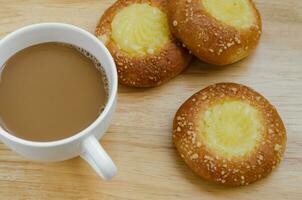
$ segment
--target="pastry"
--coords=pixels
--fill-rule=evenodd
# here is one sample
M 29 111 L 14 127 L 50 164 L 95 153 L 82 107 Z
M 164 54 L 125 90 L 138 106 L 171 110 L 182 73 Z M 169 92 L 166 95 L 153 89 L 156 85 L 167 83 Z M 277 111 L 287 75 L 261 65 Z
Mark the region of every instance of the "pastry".
M 260 15 L 252 0 L 169 0 L 169 16 L 170 26 L 173 33 L 195 56 L 204 61 L 216 65 L 225 65 L 234 63 L 248 56 L 256 47 L 259 41 L 262 27 Z
M 113 56 L 117 65 L 118 74 L 120 83 L 128 86 L 137 87 L 152 87 L 157 86 L 173 78 L 183 71 L 188 65 L 191 57 L 185 49 L 178 45 L 176 40 L 172 35 L 169 28 L 167 14 L 167 1 L 161 0 L 119 0 L 108 9 L 105 12 L 98 24 L 96 30 L 96 35 L 107 47 Z
M 196 173 L 204 179 L 232 186 L 247 185 L 260 179 L 267 176 L 280 162 L 284 152 L 286 143 L 286 131 L 283 123 L 275 107 L 270 104 L 268 100 L 258 93 L 250 88 L 243 85 L 232 83 L 219 83 L 205 88 L 192 96 L 180 107 L 176 114 L 173 125 L 173 140 L 179 153 L 188 166 Z

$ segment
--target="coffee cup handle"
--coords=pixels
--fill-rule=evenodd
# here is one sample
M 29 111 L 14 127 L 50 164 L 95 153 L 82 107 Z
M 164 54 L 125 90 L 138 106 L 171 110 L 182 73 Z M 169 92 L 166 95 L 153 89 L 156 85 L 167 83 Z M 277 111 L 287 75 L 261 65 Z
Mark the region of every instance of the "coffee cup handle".
M 89 163 L 90 165 L 97 173 L 100 176 L 105 180 L 109 180 L 110 179 L 116 174 L 117 170 L 116 166 L 113 162 L 112 160 L 94 136 L 91 136 L 87 138 L 82 142 L 82 152 L 81 157 Z

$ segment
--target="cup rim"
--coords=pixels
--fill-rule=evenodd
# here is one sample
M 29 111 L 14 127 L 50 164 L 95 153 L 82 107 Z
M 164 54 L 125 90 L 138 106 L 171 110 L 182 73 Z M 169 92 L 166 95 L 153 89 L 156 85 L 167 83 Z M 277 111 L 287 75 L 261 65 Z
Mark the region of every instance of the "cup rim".
M 24 145 L 36 147 L 51 147 L 63 145 L 69 143 L 78 139 L 88 134 L 99 124 L 100 124 L 109 113 L 110 109 L 114 105 L 117 93 L 118 83 L 116 66 L 113 58 L 111 54 L 104 44 L 91 33 L 81 28 L 71 24 L 51 22 L 52 23 L 39 23 L 26 26 L 20 28 L 10 33 L 0 40 L 0 45 L 7 40 L 11 40 L 27 31 L 31 31 L 36 29 L 51 28 L 71 29 L 76 32 L 80 33 L 93 40 L 96 44 L 100 46 L 103 52 L 108 59 L 113 71 L 112 87 L 111 91 L 109 95 L 108 101 L 102 113 L 96 119 L 96 120 L 83 130 L 69 137 L 63 139 L 52 141 L 43 142 L 27 140 L 22 138 L 17 137 L 9 133 L 0 126 L 0 134 L 10 140 Z

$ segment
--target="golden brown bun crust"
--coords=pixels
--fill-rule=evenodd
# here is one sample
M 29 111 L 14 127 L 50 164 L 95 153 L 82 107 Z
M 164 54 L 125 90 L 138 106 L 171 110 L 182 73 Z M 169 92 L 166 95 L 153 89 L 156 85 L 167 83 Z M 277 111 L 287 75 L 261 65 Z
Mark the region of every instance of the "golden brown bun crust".
M 111 23 L 115 15 L 123 8 L 134 3 L 151 3 L 151 5 L 160 8 L 163 12 L 167 13 L 167 1 L 163 0 L 119 0 L 105 11 L 96 28 L 96 34 L 105 44 L 113 56 L 116 63 L 119 77 L 119 82 L 125 85 L 135 87 L 152 87 L 157 86 L 173 78 L 183 71 L 188 65 L 191 59 L 191 57 L 186 50 L 178 45 L 174 37 L 170 34 L 170 39 L 164 47 L 153 54 L 149 54 L 145 56 L 135 57 L 128 54 L 119 49 L 119 48 L 111 38 Z
M 205 9 L 202 5 L 202 0 L 169 0 L 169 6 L 170 10 L 169 15 L 170 27 L 172 32 L 195 56 L 204 61 L 216 65 L 225 65 L 234 63 L 248 56 L 256 47 L 260 39 L 262 27 L 260 15 L 253 2 L 250 0 L 249 1 L 253 9 L 256 20 L 256 23 L 248 29 L 239 29 L 219 21 L 212 16 Z
M 286 147 L 286 131 L 283 123 L 276 109 L 261 95 L 250 88 L 243 85 L 232 83 L 220 83 L 218 84 L 209 86 L 190 97 L 179 109 L 176 114 L 173 125 L 173 140 L 180 155 L 192 170 L 200 176 L 208 180 L 231 186 L 247 185 L 260 179 L 268 175 L 278 164 L 281 160 Z M 198 133 L 198 121 L 197 119 L 201 112 L 213 103 L 222 101 L 226 98 L 240 100 L 247 102 L 251 105 L 259 110 L 263 118 L 262 123 L 264 130 L 260 141 L 253 150 L 244 156 L 227 159 L 216 154 L 204 145 L 202 141 L 196 146 L 196 142 L 192 142 L 192 138 L 197 138 L 196 133 Z

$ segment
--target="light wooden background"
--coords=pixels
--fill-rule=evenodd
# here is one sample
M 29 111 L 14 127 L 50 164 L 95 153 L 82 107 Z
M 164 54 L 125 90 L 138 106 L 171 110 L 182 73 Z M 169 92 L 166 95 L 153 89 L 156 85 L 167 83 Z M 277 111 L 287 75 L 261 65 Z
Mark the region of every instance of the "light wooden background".
M 264 29 L 261 44 L 255 53 L 247 59 L 234 65 L 223 68 L 214 67 L 195 61 L 187 71 L 162 87 L 151 89 L 132 89 L 124 87 L 119 87 L 119 101 L 118 108 L 107 135 L 103 138 L 102 143 L 108 151 L 118 166 L 118 175 L 112 180 L 108 182 L 101 181 L 85 162 L 78 158 L 59 163 L 39 163 L 29 161 L 19 156 L 0 143 L 0 200 L 23 199 L 83 199 L 110 200 L 114 199 L 161 200 L 205 199 L 209 200 L 230 199 L 242 200 L 271 199 L 275 200 L 284 199 L 302 199 L 302 0 L 257 0 L 256 3 L 262 15 Z M 184 100 L 207 85 L 223 81 L 232 81 L 247 84 L 263 94 L 278 108 L 287 128 L 288 136 L 287 148 L 284 161 L 271 176 L 264 180 L 246 187 L 236 188 L 227 188 L 206 182 L 195 176 L 178 156 L 171 142 L 171 132 L 172 120 L 177 109 Z M 40 22 L 62 22 L 74 24 L 92 32 L 101 14 L 114 1 L 108 0 L 0 0 L 0 36 L 2 37 L 16 29 L 25 25 Z

